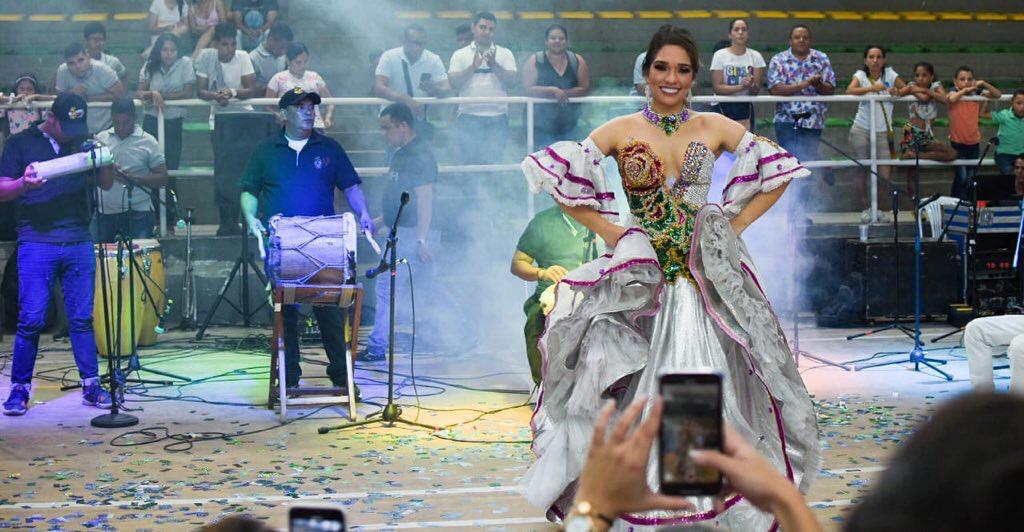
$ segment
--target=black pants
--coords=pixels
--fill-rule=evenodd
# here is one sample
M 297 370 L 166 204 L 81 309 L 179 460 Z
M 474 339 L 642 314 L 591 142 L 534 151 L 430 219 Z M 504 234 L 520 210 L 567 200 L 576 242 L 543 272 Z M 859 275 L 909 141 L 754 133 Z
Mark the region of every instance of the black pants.
M 347 385 L 347 370 L 345 359 L 344 310 L 336 306 L 313 306 L 313 311 L 319 327 L 322 341 L 329 361 L 326 372 L 334 385 L 343 387 Z M 285 348 L 285 360 L 286 386 L 291 387 L 298 385 L 301 374 L 299 340 L 298 305 L 284 305 L 282 308 L 283 332 Z
M 165 135 L 164 154 L 168 170 L 177 170 L 180 164 L 183 141 L 183 117 L 174 119 L 165 119 Z M 177 206 L 175 198 L 177 191 L 176 177 L 169 175 L 167 188 L 175 193 L 166 195 L 168 227 L 173 227 L 178 219 Z M 159 140 L 156 116 L 146 115 L 143 121 L 143 130 Z M 159 212 L 160 208 L 155 196 L 153 203 L 155 212 Z

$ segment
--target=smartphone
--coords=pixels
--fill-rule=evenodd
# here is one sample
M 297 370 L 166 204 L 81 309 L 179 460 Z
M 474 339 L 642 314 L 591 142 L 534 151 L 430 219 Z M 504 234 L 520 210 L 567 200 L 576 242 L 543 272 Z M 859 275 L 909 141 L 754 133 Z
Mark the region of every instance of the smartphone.
M 661 492 L 670 495 L 712 495 L 720 492 L 723 484 L 722 474 L 716 469 L 696 465 L 689 457 L 689 450 L 722 450 L 723 445 L 722 396 L 722 381 L 720 375 L 713 373 L 677 373 L 661 375 L 659 387 L 664 404 L 659 436 L 659 475 Z
M 430 81 L 432 77 L 432 74 L 426 72 L 421 74 L 420 83 L 422 83 Z
M 346 530 L 345 518 L 344 513 L 340 508 L 327 506 L 292 506 L 289 510 L 289 532 L 342 532 Z

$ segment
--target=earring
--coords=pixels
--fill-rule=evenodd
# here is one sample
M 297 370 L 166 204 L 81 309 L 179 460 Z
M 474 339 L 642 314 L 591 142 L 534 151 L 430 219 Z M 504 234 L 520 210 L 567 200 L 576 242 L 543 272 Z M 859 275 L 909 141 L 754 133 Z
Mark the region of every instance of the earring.
M 651 108 L 652 100 L 652 93 L 650 87 L 650 86 L 645 84 L 645 86 L 644 91 L 646 100 L 646 104 L 648 108 Z

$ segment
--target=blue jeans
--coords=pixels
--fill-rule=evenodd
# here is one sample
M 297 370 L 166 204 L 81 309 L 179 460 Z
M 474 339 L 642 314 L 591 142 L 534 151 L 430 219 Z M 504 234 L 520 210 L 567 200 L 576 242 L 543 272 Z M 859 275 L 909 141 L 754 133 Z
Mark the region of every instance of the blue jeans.
M 148 239 L 154 236 L 153 229 L 156 223 L 156 217 L 152 211 L 130 211 L 125 213 L 111 214 L 98 214 L 94 217 L 92 231 L 94 239 L 98 242 L 114 242 L 119 232 L 128 227 L 129 215 L 130 219 L 131 238 L 136 239 Z
M 69 334 L 74 357 L 81 379 L 86 382 L 98 377 L 98 364 L 92 320 L 96 261 L 92 242 L 58 243 L 18 242 L 19 311 L 18 324 L 13 350 L 13 361 L 11 371 L 11 383 L 26 384 L 31 383 L 38 347 L 39 336 L 43 329 L 50 299 L 49 287 L 56 276 L 60 276 L 69 326 Z
M 422 326 L 431 313 L 424 311 L 427 305 L 432 304 L 431 300 L 446 299 L 431 286 L 428 286 L 428 280 L 431 276 L 432 264 L 421 260 L 417 251 L 416 228 L 399 227 L 398 258 L 407 260 L 412 270 L 420 313 L 417 322 Z M 376 276 L 374 325 L 367 342 L 368 349 L 372 352 L 379 353 L 386 352 L 389 344 L 390 299 L 390 277 L 386 272 Z M 399 263 L 396 278 L 396 326 L 403 323 L 411 323 L 411 313 L 409 304 L 409 281 L 408 270 Z M 440 238 L 438 231 L 428 231 L 427 245 L 436 260 Z M 425 331 L 419 330 L 417 335 L 421 338 L 433 336 L 434 330 L 421 335 Z M 453 314 L 455 309 L 449 309 Z
M 994 157 L 999 173 L 1005 176 L 1014 176 L 1014 165 L 1018 155 L 1012 154 L 996 154 Z
M 955 166 L 955 173 L 950 195 L 957 198 L 961 198 L 967 191 L 976 168 L 973 166 Z M 968 159 L 977 160 L 980 155 L 980 148 L 979 144 L 962 144 L 950 141 L 950 143 L 957 153 L 957 159 Z

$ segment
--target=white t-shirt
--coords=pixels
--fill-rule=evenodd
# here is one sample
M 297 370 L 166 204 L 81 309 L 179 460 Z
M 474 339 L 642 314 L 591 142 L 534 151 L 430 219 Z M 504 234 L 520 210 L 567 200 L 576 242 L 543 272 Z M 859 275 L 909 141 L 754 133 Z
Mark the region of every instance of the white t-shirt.
M 177 24 L 182 19 L 182 15 L 180 14 L 176 5 L 172 8 L 167 7 L 164 0 L 153 0 L 148 12 L 156 15 L 158 26 L 164 26 Z M 183 12 L 187 15 L 188 4 L 183 7 Z
M 289 70 L 282 71 L 272 76 L 267 85 L 268 89 L 272 91 L 279 97 L 285 93 L 298 87 L 302 88 L 306 92 L 316 92 L 322 96 L 322 91 L 326 84 L 324 80 L 317 72 L 307 69 L 301 79 L 294 77 Z M 319 105 L 315 107 L 315 128 L 325 128 Z
M 299 156 L 304 148 L 307 144 L 310 138 L 308 137 L 301 139 L 292 139 L 286 135 L 285 137 L 287 140 L 289 147 L 296 152 L 296 166 L 299 162 Z
M 220 62 L 216 49 L 208 48 L 203 50 L 196 62 L 196 78 L 208 78 L 207 90 L 215 91 L 220 88 L 243 89 L 241 80 L 243 76 L 255 74 L 249 54 L 241 50 L 236 50 L 235 55 L 229 62 Z M 212 129 L 214 122 L 214 114 L 225 112 L 240 112 L 253 110 L 251 105 L 232 102 L 224 107 L 214 102 L 211 106 L 210 124 Z M 218 78 L 217 71 L 219 65 L 222 78 Z M 219 84 L 218 79 L 222 79 L 223 85 Z
M 497 96 L 507 96 L 507 92 L 499 78 L 484 62 L 469 78 L 460 89 L 459 96 L 466 97 Z M 478 50 L 475 41 L 467 46 L 457 50 L 453 53 L 449 66 L 449 77 L 452 72 L 463 72 L 472 65 L 474 57 Z M 508 113 L 508 104 L 497 103 L 495 104 L 461 104 L 457 113 L 482 116 L 498 116 Z M 495 59 L 502 68 L 513 73 L 517 72 L 517 65 L 513 54 L 509 49 L 496 45 L 492 45 L 495 49 Z
M 718 50 L 714 53 L 710 69 L 711 71 L 720 70 L 723 74 L 723 81 L 726 85 L 733 86 L 741 85 L 744 78 L 753 77 L 755 68 L 765 68 L 766 64 L 761 54 L 754 50 L 747 48 L 743 55 L 734 55 L 728 48 Z M 746 90 L 736 93 L 736 95 L 746 95 L 750 92 Z
M 385 51 L 382 55 L 374 75 L 388 78 L 388 85 L 392 90 L 404 94 L 408 93 L 403 66 L 403 61 L 409 64 L 409 80 L 412 87 L 412 97 L 430 97 L 420 87 L 420 81 L 424 74 L 430 74 L 432 83 L 447 80 L 447 75 L 441 58 L 428 50 L 424 50 L 416 62 L 410 62 L 405 54 L 403 46 Z
M 891 127 L 893 116 L 893 104 L 890 102 L 883 102 L 879 104 L 884 108 L 884 114 L 881 109 L 876 109 L 876 126 L 874 132 L 877 133 L 886 132 L 888 129 L 886 124 L 887 120 Z M 854 127 L 858 127 L 865 130 L 870 130 L 870 114 L 869 106 L 872 102 L 862 102 L 858 104 L 858 109 L 854 121 Z M 891 68 L 886 66 L 881 79 L 887 89 L 892 88 L 899 75 Z M 864 88 L 869 87 L 874 84 L 863 70 L 857 70 L 853 77 L 859 81 L 860 87 Z M 886 94 L 885 90 L 880 92 L 873 92 L 869 94 Z

